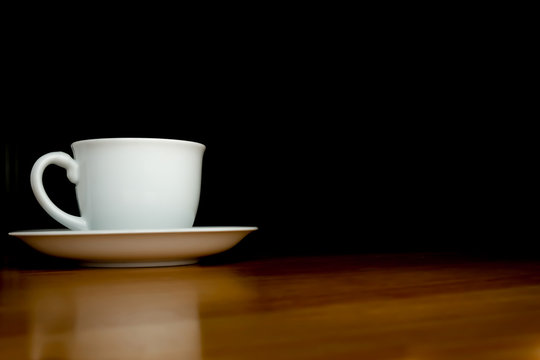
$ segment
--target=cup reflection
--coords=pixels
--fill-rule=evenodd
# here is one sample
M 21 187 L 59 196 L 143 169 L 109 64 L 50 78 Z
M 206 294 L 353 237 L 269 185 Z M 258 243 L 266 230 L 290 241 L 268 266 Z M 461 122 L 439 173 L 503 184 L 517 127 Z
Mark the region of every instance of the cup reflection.
M 27 278 L 27 299 L 30 306 L 29 343 L 28 355 L 32 359 L 57 358 L 98 359 L 113 358 L 137 359 L 158 358 L 201 359 L 201 342 L 197 286 L 191 281 L 166 279 L 169 272 L 156 269 L 151 272 L 132 271 L 133 278 L 129 272 L 122 272 L 122 276 L 117 276 L 113 270 L 102 270 L 56 274 L 43 280 L 40 276 Z

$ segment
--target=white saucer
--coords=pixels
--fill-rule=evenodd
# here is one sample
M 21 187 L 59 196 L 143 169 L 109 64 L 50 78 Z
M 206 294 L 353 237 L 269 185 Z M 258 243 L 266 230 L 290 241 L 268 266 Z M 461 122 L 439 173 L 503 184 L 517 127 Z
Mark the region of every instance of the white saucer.
M 48 255 L 77 260 L 84 266 L 103 267 L 140 267 L 185 265 L 197 262 L 198 258 L 219 253 L 231 248 L 243 239 L 250 232 L 257 230 L 257 227 L 192 227 L 192 228 L 157 230 L 102 230 L 88 231 L 56 230 L 40 230 L 12 232 L 8 235 L 16 236 L 35 249 Z

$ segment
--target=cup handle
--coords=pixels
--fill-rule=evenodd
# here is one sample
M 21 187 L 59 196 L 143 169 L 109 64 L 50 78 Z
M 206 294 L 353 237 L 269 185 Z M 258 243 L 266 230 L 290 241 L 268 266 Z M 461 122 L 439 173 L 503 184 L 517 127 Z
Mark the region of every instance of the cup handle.
M 47 195 L 42 182 L 43 173 L 46 167 L 52 164 L 59 166 L 66 169 L 67 177 L 72 183 L 77 184 L 79 175 L 77 162 L 67 154 L 63 152 L 51 152 L 40 157 L 35 163 L 32 169 L 30 179 L 33 192 L 37 200 L 42 207 L 50 216 L 63 225 L 72 230 L 88 230 L 88 226 L 86 220 L 81 217 L 71 215 L 63 211 L 54 204 Z

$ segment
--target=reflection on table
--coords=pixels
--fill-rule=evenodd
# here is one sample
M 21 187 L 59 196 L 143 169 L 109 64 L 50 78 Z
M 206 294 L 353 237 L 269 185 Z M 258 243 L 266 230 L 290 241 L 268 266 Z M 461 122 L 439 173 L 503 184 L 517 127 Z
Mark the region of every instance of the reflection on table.
M 0 359 L 325 359 L 540 359 L 540 261 L 506 260 L 467 257 L 455 254 L 386 254 L 373 255 L 298 257 L 253 260 L 221 265 L 134 269 L 2 270 L 0 280 Z

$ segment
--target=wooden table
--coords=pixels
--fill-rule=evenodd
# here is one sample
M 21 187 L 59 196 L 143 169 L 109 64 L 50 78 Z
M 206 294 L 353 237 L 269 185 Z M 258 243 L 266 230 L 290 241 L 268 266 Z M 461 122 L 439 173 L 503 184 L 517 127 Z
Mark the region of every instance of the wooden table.
M 0 280 L 0 359 L 258 359 L 439 359 L 540 359 L 540 260 L 501 260 L 452 254 L 429 253 L 425 254 L 376 254 L 332 256 L 289 257 L 241 261 L 225 264 L 162 268 L 116 269 L 2 270 Z

